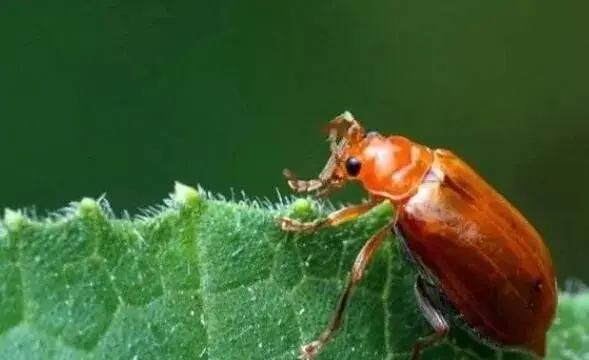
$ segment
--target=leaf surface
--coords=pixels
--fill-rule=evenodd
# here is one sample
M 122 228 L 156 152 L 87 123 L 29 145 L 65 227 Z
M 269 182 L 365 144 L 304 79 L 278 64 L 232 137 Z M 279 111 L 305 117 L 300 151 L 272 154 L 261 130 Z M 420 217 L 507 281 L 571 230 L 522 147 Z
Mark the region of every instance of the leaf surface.
M 45 219 L 33 219 L 18 211 L 6 210 L 0 229 L 0 359 L 295 359 L 301 344 L 313 340 L 325 327 L 331 316 L 344 280 L 358 251 L 369 236 L 391 217 L 391 208 L 382 205 L 357 221 L 303 236 L 282 233 L 274 217 L 287 214 L 310 219 L 326 213 L 331 207 L 302 199 L 284 200 L 279 205 L 249 201 L 226 201 L 177 183 L 175 192 L 162 206 L 137 217 L 115 218 L 105 200 L 84 199 Z M 416 338 L 432 332 L 418 310 L 412 292 L 414 273 L 400 258 L 394 239 L 391 235 L 369 266 L 365 280 L 354 294 L 342 329 L 316 359 L 405 359 Z M 589 359 L 589 292 L 561 294 L 558 316 L 549 336 L 549 360 Z M 453 328 L 452 336 L 440 346 L 425 353 L 424 359 L 498 359 L 496 351 L 482 345 L 457 328 Z M 528 359 L 525 355 L 503 352 L 503 359 Z

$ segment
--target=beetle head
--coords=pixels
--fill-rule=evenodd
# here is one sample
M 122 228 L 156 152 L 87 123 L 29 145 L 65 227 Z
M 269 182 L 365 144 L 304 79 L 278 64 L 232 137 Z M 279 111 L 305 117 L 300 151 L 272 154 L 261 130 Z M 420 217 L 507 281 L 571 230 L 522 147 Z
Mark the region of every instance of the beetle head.
M 366 133 L 364 129 L 351 113 L 345 112 L 331 120 L 327 127 L 328 135 L 331 151 L 331 155 L 323 169 L 316 179 L 308 180 L 298 180 L 290 170 L 285 170 L 284 175 L 288 178 L 288 183 L 293 190 L 300 192 L 311 192 L 315 191 L 317 196 L 325 196 L 334 189 L 342 187 L 346 182 L 351 180 L 360 182 L 366 190 L 374 194 L 383 194 L 392 199 L 402 199 L 412 192 L 425 176 L 433 161 L 433 151 L 427 147 L 416 143 L 402 136 L 394 136 L 384 137 L 375 132 Z

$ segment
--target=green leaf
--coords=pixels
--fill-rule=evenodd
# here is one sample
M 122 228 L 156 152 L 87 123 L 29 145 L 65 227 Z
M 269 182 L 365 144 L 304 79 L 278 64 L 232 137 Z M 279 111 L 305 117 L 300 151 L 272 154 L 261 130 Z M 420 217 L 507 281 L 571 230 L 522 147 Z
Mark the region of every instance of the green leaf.
M 300 345 L 314 339 L 329 321 L 342 285 L 356 254 L 367 238 L 390 218 L 391 208 L 382 205 L 359 220 L 304 236 L 294 236 L 281 231 L 274 220 L 277 215 L 291 214 L 304 218 L 313 218 L 330 210 L 330 206 L 305 199 L 281 200 L 280 205 L 253 201 L 226 201 L 177 183 L 175 192 L 160 208 L 147 210 L 143 216 L 115 218 L 104 199 L 84 199 L 45 219 L 35 219 L 20 211 L 6 210 L 0 229 L 0 359 L 295 359 Z M 412 293 L 413 272 L 400 258 L 392 236 L 378 252 L 363 282 L 352 298 L 343 328 L 316 359 L 405 359 L 415 339 L 432 332 L 417 309 Z M 558 316 L 549 338 L 549 359 L 589 359 L 589 293 L 561 294 Z M 453 328 L 452 337 L 441 346 L 426 352 L 424 359 L 498 359 L 495 351 L 477 342 L 457 328 Z M 506 353 L 503 359 L 522 359 L 526 357 Z

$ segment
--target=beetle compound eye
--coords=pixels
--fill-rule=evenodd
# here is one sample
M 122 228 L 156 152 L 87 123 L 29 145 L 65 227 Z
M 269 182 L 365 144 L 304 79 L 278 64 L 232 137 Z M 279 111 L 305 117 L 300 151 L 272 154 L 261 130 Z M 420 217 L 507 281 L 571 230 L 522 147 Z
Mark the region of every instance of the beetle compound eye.
M 361 167 L 361 162 L 355 157 L 349 157 L 346 161 L 345 165 L 348 175 L 354 177 L 358 175 L 360 171 Z

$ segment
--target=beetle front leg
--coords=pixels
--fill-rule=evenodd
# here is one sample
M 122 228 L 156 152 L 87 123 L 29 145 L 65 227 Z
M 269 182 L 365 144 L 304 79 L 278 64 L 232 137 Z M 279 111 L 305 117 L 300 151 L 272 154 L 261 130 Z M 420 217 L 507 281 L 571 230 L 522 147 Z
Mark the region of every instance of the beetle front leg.
M 345 289 L 341 292 L 339 300 L 332 319 L 328 326 L 317 339 L 301 347 L 301 354 L 300 359 L 307 360 L 311 360 L 319 351 L 334 335 L 340 328 L 347 305 L 355 287 L 362 279 L 366 267 L 390 230 L 392 222 L 383 227 L 366 242 L 358 254 L 355 261 L 352 269 L 345 286 Z
M 368 202 L 363 204 L 349 206 L 331 213 L 325 217 L 316 219 L 315 221 L 303 222 L 287 217 L 280 217 L 277 219 L 281 222 L 281 227 L 284 231 L 297 232 L 308 232 L 316 230 L 320 228 L 335 226 L 354 219 L 366 213 L 380 203 L 379 199 L 373 198 Z
M 433 305 L 427 295 L 424 282 L 422 277 L 418 276 L 414 286 L 415 297 L 424 316 L 431 326 L 434 328 L 435 332 L 431 335 L 420 338 L 414 344 L 411 360 L 420 360 L 422 351 L 427 348 L 435 345 L 440 341 L 448 334 L 449 330 L 448 322 L 444 317 Z

